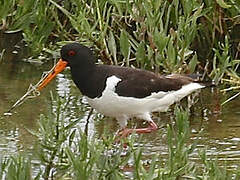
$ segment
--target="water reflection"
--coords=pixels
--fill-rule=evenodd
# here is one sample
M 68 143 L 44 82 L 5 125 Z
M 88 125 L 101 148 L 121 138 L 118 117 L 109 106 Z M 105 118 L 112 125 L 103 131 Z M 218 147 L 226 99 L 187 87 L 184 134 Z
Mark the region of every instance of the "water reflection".
M 0 158 L 2 155 L 6 155 L 8 156 L 20 151 L 21 149 L 21 144 L 18 144 L 19 140 L 18 138 L 19 136 L 19 130 L 17 127 L 16 129 L 12 129 L 8 131 L 3 131 L 1 128 L 0 133 L 0 144 L 1 154 Z

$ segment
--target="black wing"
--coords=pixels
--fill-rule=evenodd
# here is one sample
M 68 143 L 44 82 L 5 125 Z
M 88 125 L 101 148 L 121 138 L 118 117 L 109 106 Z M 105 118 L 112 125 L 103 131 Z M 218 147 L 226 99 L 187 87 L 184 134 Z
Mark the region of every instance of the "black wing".
M 91 98 L 101 97 L 102 93 L 106 86 L 106 79 L 114 75 L 122 80 L 116 85 L 115 92 L 120 96 L 140 98 L 143 98 L 150 95 L 154 92 L 158 92 L 162 91 L 165 92 L 177 90 L 181 88 L 182 86 L 187 84 L 193 81 L 193 79 L 188 77 L 179 75 L 163 76 L 144 70 L 116 66 L 104 65 L 98 65 L 96 69 L 93 74 L 83 80 L 75 82 L 83 94 Z
M 179 75 L 163 76 L 158 75 L 148 71 L 136 69 L 130 69 L 128 68 L 123 71 L 127 71 L 124 73 L 119 73 L 118 75 L 121 80 L 117 85 L 116 88 L 115 92 L 120 96 L 130 97 L 143 98 L 147 96 L 150 96 L 153 92 L 157 92 L 164 91 L 162 92 L 174 91 L 178 90 L 184 85 L 188 84 L 193 81 L 193 79 L 188 77 Z

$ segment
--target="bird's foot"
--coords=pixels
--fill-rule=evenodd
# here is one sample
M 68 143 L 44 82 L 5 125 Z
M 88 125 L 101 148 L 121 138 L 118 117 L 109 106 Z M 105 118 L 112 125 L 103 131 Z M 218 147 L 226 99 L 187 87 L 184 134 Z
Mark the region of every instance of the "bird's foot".
M 119 135 L 117 136 L 121 136 L 119 137 L 122 138 L 126 137 L 134 132 L 138 134 L 147 133 L 149 133 L 158 129 L 158 127 L 152 120 L 150 123 L 149 121 L 149 126 L 146 128 L 141 128 L 131 129 L 125 128 L 117 134 Z
M 138 134 L 149 133 L 158 129 L 158 126 L 152 121 L 148 124 L 150 125 L 146 128 L 139 128 L 133 129 L 125 128 L 119 132 L 118 131 L 118 135 L 116 136 L 118 136 L 115 142 L 118 143 L 120 142 L 120 140 L 125 138 L 131 134 L 135 132 L 136 133 Z M 124 143 L 123 146 L 125 148 L 127 148 L 128 144 L 126 143 Z

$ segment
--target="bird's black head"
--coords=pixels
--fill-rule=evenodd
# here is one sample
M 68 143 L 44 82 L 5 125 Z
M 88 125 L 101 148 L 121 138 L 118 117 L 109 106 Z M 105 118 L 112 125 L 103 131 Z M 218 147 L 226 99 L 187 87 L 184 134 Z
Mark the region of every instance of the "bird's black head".
M 61 58 L 63 61 L 67 61 L 69 66 L 72 67 L 77 67 L 81 66 L 84 67 L 88 66 L 89 67 L 94 66 L 95 60 L 95 58 L 91 50 L 87 47 L 78 43 L 69 43 L 71 44 L 64 45 L 61 49 L 60 54 L 61 52 Z
M 82 78 L 78 74 L 82 75 L 86 74 L 94 69 L 95 65 L 94 61 L 95 59 L 91 50 L 88 48 L 84 46 L 77 43 L 72 43 L 62 47 L 61 52 L 61 58 L 54 67 L 51 71 L 49 71 L 48 75 L 44 77 L 44 78 L 38 86 L 37 88 L 39 91 L 47 85 L 56 75 L 64 70 L 68 64 L 71 68 L 71 72 L 73 76 L 73 80 L 77 81 Z M 82 77 L 85 78 L 85 76 Z

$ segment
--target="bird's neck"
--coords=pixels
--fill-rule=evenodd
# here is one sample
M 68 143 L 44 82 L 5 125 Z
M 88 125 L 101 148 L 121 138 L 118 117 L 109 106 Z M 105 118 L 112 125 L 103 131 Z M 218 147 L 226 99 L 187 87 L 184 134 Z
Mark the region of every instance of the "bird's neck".
M 88 92 L 90 87 L 89 88 L 91 81 L 93 73 L 94 75 L 95 69 L 95 65 L 87 68 L 71 67 L 71 72 L 72 78 L 74 82 L 80 90 L 81 91 L 83 95 L 87 95 L 86 93 Z

